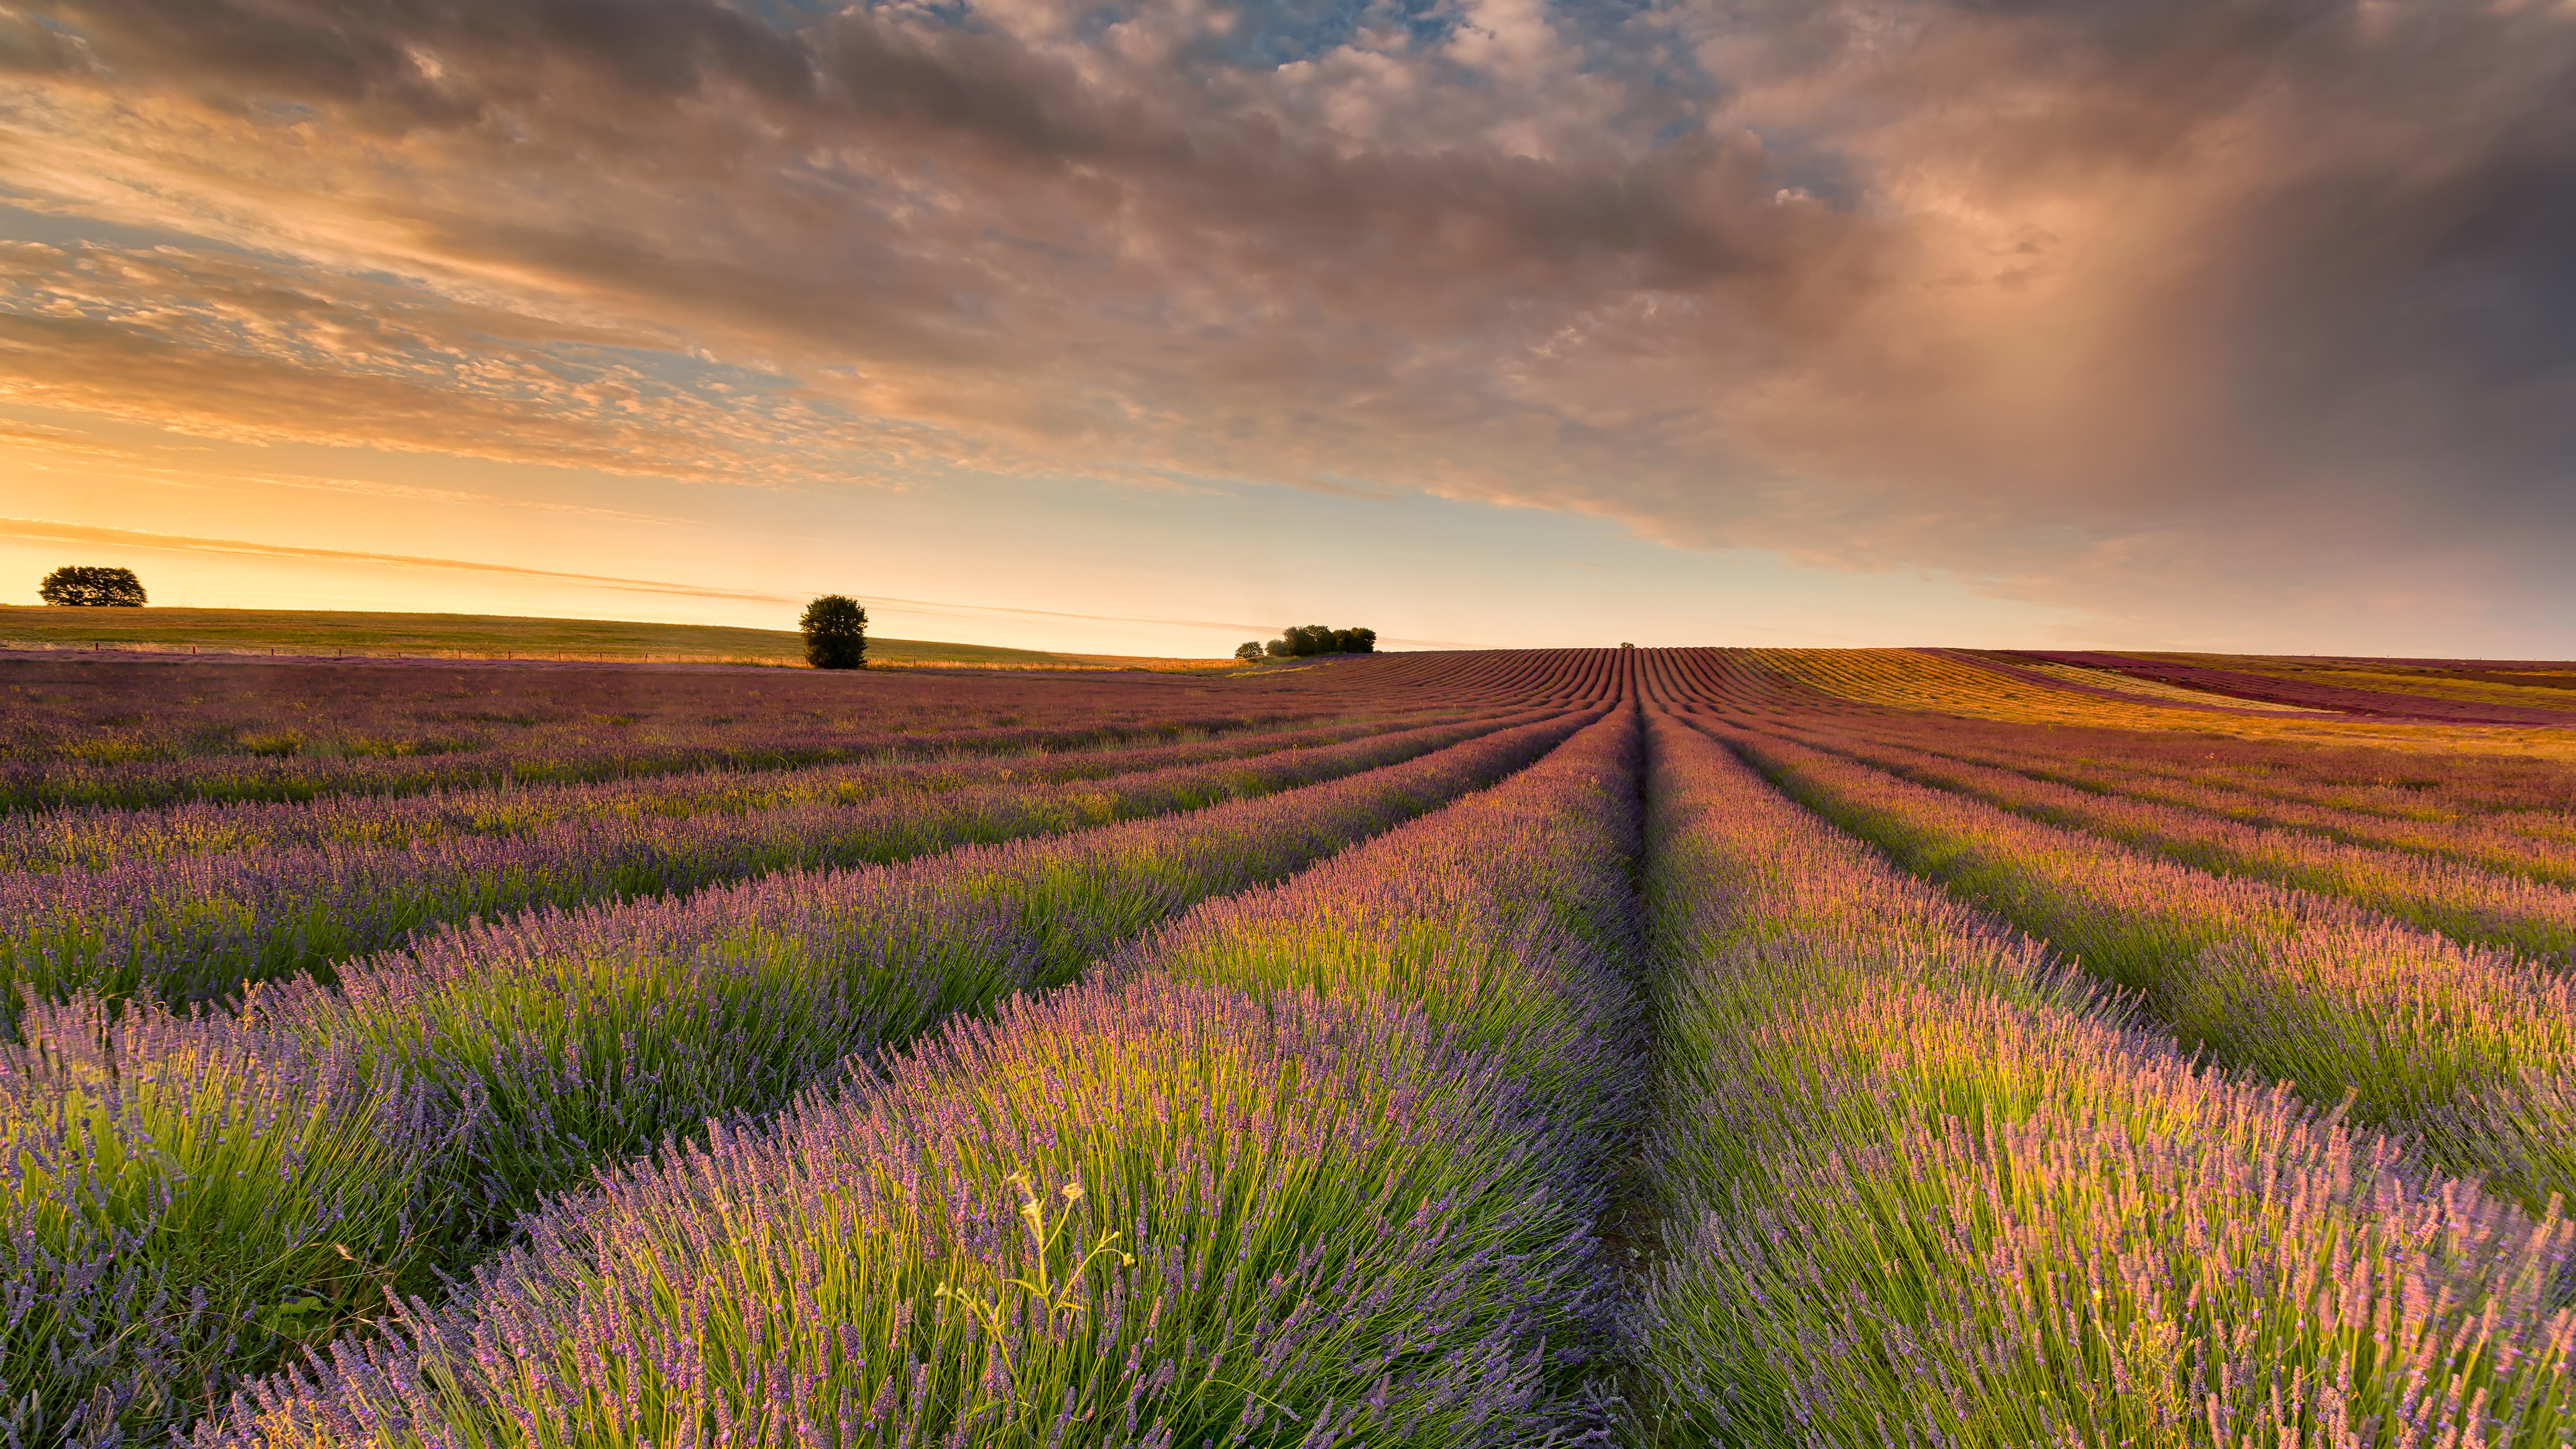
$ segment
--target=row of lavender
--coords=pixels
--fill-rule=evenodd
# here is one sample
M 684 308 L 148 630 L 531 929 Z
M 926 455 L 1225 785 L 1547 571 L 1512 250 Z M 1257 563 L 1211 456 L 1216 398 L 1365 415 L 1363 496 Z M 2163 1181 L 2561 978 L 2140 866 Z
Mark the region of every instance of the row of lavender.
M 2203 868 L 2351 896 L 2384 912 L 2463 939 L 2551 959 L 2566 959 L 2576 942 L 2576 792 L 2576 770 L 2559 761 L 2494 751 L 2336 747 L 2312 741 L 2247 741 L 2196 733 L 2041 726 L 1913 713 L 1808 711 L 1790 717 L 1811 738 L 1818 729 L 1877 750 L 1875 761 L 1915 778 L 1979 796 L 2019 812 L 2112 836 Z M 1743 708 L 1753 694 L 1718 678 L 1696 657 L 1675 657 L 1666 673 L 1691 676 L 1682 693 Z
M 1916 711 L 1860 708 L 1830 697 L 1788 698 L 1777 680 L 1757 680 L 1747 671 L 1722 672 L 1700 657 L 1715 651 L 1678 650 L 1656 663 L 1688 682 L 1669 694 L 1741 708 L 1786 707 L 1800 719 L 1865 719 L 1924 748 L 1998 748 L 2058 762 L 2095 762 L 2120 775 L 2151 775 L 2272 801 L 2407 821 L 2477 822 L 2508 831 L 2528 827 L 2543 837 L 2567 837 L 2576 814 L 2576 767 L 2543 753 L 2525 753 L 2501 738 L 2481 746 L 2473 735 L 2421 739 L 2416 745 L 2336 743 L 2320 732 L 2285 738 L 2227 734 L 2224 720 L 2204 729 L 2126 728 L 2021 722 Z
M 1902 717 L 1905 737 L 1924 748 L 1941 749 L 1961 745 L 2187 783 L 2284 803 L 2303 804 L 2389 819 L 2445 822 L 2482 818 L 2500 828 L 2565 820 L 2576 808 L 2576 768 L 2547 757 L 2470 749 L 2446 750 L 2334 745 L 2315 740 L 2243 739 L 2198 732 L 2047 725 L 1917 714 Z M 1881 714 L 1877 723 L 1893 726 L 1900 716 Z
M 1853 1446 L 2033 1443 L 2559 1445 L 2576 1424 L 2567 1375 L 2576 1319 L 2551 1305 L 2571 1233 L 2440 1176 L 2404 1148 L 2188 1059 L 2000 924 L 1897 872 L 1773 793 L 1712 741 L 1659 720 L 1649 851 L 1664 1067 L 1644 1159 L 1661 1253 L 1632 1312 L 1588 1222 L 1613 1209 L 1611 1171 L 1639 1102 L 1639 1006 L 1625 978 L 1636 736 L 1623 710 L 1522 776 L 1275 889 L 1208 904 L 1123 952 L 1085 985 L 946 1032 L 766 1126 L 668 1150 L 550 1208 L 451 1305 L 410 1304 L 392 1334 L 260 1386 L 200 1444 L 1539 1444 L 1579 1440 Z M 1617 1426 L 1611 1385 L 1624 1357 L 1633 1418 Z
M 1261 676 L 1261 683 L 1279 702 L 1320 695 L 1344 703 L 1360 696 L 1381 704 L 1403 699 L 1465 699 L 1479 702 L 1564 703 L 1604 703 L 1622 696 L 1632 667 L 1631 650 L 1589 649 L 1438 651 L 1381 655 L 1322 668 L 1300 667 Z
M 2449 1171 L 2486 1176 L 2536 1209 L 2559 1197 L 2576 1200 L 2576 985 L 2556 971 L 2401 924 L 2337 896 L 2200 872 L 2130 847 L 1932 789 L 1784 738 L 1716 726 L 1796 797 L 1835 822 L 2080 960 L 2086 969 L 2128 991 L 2184 1039 L 2267 1079 L 2288 1081 L 2319 1106 L 2347 1102 L 2358 1120 L 2417 1135 Z
M 711 769 L 761 770 L 858 761 L 1176 741 L 1197 732 L 1265 728 L 1426 707 L 1496 711 L 1606 700 L 1612 650 L 1395 656 L 1222 681 L 1147 675 L 937 677 L 797 671 L 541 667 L 477 672 L 429 665 L 365 668 L 0 661 L 0 813 L 81 805 L 148 807 L 194 799 L 301 800 L 344 794 L 397 794 L 521 783 L 572 783 Z
M 146 990 L 168 1000 L 206 1000 L 297 971 L 317 972 L 453 922 L 520 909 L 679 891 L 781 871 L 888 862 L 959 844 L 1071 829 L 1261 794 L 1407 758 L 1531 716 L 1378 731 L 1368 728 L 1255 736 L 1058 761 L 1013 760 L 907 776 L 825 774 L 808 796 L 760 810 L 665 813 L 653 804 L 708 805 L 757 798 L 717 782 L 656 782 L 629 793 L 586 790 L 542 804 L 537 818 L 515 833 L 433 835 L 396 845 L 291 844 L 123 863 L 103 869 L 0 872 L 0 992 L 54 999 L 83 988 L 115 997 Z M 322 808 L 357 820 L 400 821 L 432 812 L 415 801 L 354 801 Z
M 2531 825 L 2544 835 L 2566 838 L 2576 824 L 2576 767 L 2543 754 L 2519 752 L 2504 740 L 2492 748 L 2445 748 L 2335 743 L 2320 732 L 2294 737 L 2247 737 L 2231 732 L 2232 722 L 2212 716 L 2205 728 L 2135 728 L 2018 722 L 1874 706 L 1824 693 L 1765 667 L 1746 650 L 1660 649 L 1640 652 L 1641 675 L 1654 697 L 1704 704 L 1750 715 L 1868 722 L 1924 749 L 2007 749 L 2022 757 L 2065 763 L 2097 762 L 2120 775 L 2152 775 L 2274 801 L 2358 812 L 2394 820 L 2454 821 L 2480 817 L 2501 830 Z
M 2019 731 L 1960 729 L 1961 722 L 1924 721 L 1901 730 L 1877 732 L 1917 749 L 1972 763 L 1993 765 L 2102 794 L 2188 808 L 2252 825 L 2309 831 L 2356 844 L 2451 858 L 2559 884 L 2576 883 L 2576 812 L 2554 806 L 2504 807 L 2459 796 L 2447 782 L 2363 787 L 2310 784 L 2270 775 L 2242 776 L 2162 758 L 2152 736 L 2139 731 L 2126 739 L 2057 741 Z
M 1625 977 L 1636 806 L 1634 716 L 1621 709 L 1518 777 L 1277 887 L 1208 903 L 1118 954 L 1080 986 L 1017 1001 L 995 1022 L 960 1022 L 855 1081 L 808 1094 L 780 1121 L 668 1149 L 550 1207 L 448 1307 L 414 1303 L 387 1337 L 338 1347 L 322 1365 L 261 1384 L 200 1444 L 557 1444 L 1537 1445 L 1605 1438 L 1615 1276 L 1589 1225 L 1608 1207 L 1605 1173 L 1638 1095 L 1636 1000 Z
M 1908 731 L 1806 725 L 1801 734 L 1896 773 L 2037 818 L 2122 841 L 2200 868 L 2332 893 L 2458 939 L 2500 947 L 2541 959 L 2576 962 L 2576 819 L 2555 813 L 2499 824 L 2486 817 L 2450 822 L 2394 822 L 2361 812 L 2235 798 L 2234 793 L 2137 777 L 2114 766 L 2066 765 L 2018 752 L 1944 741 L 1938 751 L 1915 747 Z
M 1665 720 L 1657 725 L 1651 859 L 1664 973 L 1657 1003 L 1667 1067 L 1651 1161 L 1667 1254 L 1646 1289 L 1639 1341 L 1652 1394 L 1650 1442 L 1827 1446 L 2085 1444 L 2557 1446 L 2576 1428 L 2568 1371 L 2576 1320 L 2553 1305 L 2570 1230 L 2439 1175 L 2402 1146 L 2191 1060 L 2005 927 L 1888 865 L 1776 795 L 1714 742 Z M 1735 736 L 1804 792 L 1850 819 L 1860 786 L 1811 753 Z M 2151 874 L 2140 896 L 2178 884 Z
M 953 1015 L 1055 980 L 1192 902 L 1268 881 L 1523 766 L 1583 723 L 1578 715 L 1545 718 L 1336 782 L 1171 817 L 858 871 L 787 874 L 682 898 L 532 914 L 462 929 L 348 970 L 336 989 L 311 980 L 256 990 L 238 1014 L 177 1017 L 146 999 L 115 1012 L 93 994 L 27 1011 L 24 1043 L 0 1056 L 12 1151 L 0 1360 L 18 1397 L 0 1422 L 21 1440 L 106 1441 L 122 1430 L 182 1420 L 230 1381 L 333 1329 L 389 1289 L 409 1293 L 474 1261 L 519 1212 L 610 1163 L 717 1118 L 758 1112 Z
M 191 800 L 304 801 L 340 795 L 397 795 L 521 784 L 596 782 L 716 769 L 758 771 L 841 763 L 1166 742 L 1198 733 L 1281 726 L 1318 719 L 1324 712 L 1298 702 L 1247 701 L 1254 709 L 1227 709 L 1196 699 L 1163 701 L 1159 712 L 1136 707 L 1103 719 L 1095 709 L 1052 724 L 994 723 L 981 719 L 943 728 L 890 728 L 865 720 L 735 721 L 719 714 L 716 725 L 680 732 L 710 739 L 640 740 L 631 726 L 607 726 L 567 740 L 415 742 L 320 756 L 305 751 L 290 732 L 251 736 L 250 750 L 278 752 L 153 759 L 97 748 L 98 759 L 62 759 L 31 751 L 0 759 L 0 812 L 72 808 L 152 808 Z
M 564 822 L 748 814 L 787 808 L 854 804 L 896 788 L 941 790 L 1004 782 L 1055 783 L 1359 738 L 1365 734 L 1493 716 L 1504 711 L 1445 709 L 1350 715 L 1325 722 L 1190 733 L 1189 739 L 1144 745 L 1091 743 L 961 752 L 923 760 L 899 755 L 846 763 L 763 770 L 718 769 L 641 775 L 600 782 L 495 786 L 387 795 L 339 794 L 304 802 L 201 800 L 147 809 L 73 808 L 0 815 L 0 872 L 100 870 L 215 853 L 341 847 L 398 848 L 451 839 L 513 836 Z

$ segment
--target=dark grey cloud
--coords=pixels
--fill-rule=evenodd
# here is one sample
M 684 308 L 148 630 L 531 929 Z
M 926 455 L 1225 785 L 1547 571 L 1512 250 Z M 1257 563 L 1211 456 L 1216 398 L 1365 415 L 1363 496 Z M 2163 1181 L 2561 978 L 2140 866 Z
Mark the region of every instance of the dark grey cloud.
M 247 249 L 317 281 L 227 292 L 231 333 L 151 301 L 214 263 L 132 247 L 89 257 L 89 309 L 65 321 L 30 282 L 0 341 L 0 368 L 49 350 L 141 412 L 197 390 L 193 413 L 286 427 L 279 376 L 206 381 L 249 356 L 425 447 L 496 435 L 517 451 L 718 475 L 775 427 L 783 466 L 828 472 L 838 434 L 862 452 L 1017 467 L 1388 488 L 1599 513 L 1681 546 L 1754 545 L 1841 567 L 1945 569 L 1996 593 L 2081 606 L 2141 639 L 2379 619 L 2576 640 L 2576 593 L 2559 566 L 2576 526 L 2576 12 L 2565 5 L 2242 0 L 2054 5 L 1937 0 L 1289 6 L 1017 0 L 757 14 L 704 0 L 47 0 L 0 24 L 0 60 L 25 98 L 0 138 L 0 180 L 40 209 Z M 584 366 L 549 329 L 618 335 L 795 379 L 750 404 L 612 378 L 640 398 L 550 408 L 537 374 L 574 393 Z M 475 339 L 532 332 L 499 350 L 532 369 L 524 383 L 479 376 Z M 385 337 L 363 360 L 310 340 Z

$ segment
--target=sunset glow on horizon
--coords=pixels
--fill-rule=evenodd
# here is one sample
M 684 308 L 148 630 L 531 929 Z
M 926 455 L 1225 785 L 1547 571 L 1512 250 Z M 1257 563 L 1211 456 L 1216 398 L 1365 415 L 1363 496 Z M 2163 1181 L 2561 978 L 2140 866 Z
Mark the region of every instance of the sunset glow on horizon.
M 21 604 L 56 564 L 133 566 L 161 604 L 546 614 L 786 627 L 813 593 L 853 593 L 893 637 L 1199 657 L 1311 620 L 1374 626 L 1389 649 L 1594 644 L 1976 644 L 2571 657 L 2576 639 L 2576 5 L 2194 0 L 2177 7 L 1416 0 L 1361 5 L 741 0 L 33 0 L 0 10 L 0 597 Z

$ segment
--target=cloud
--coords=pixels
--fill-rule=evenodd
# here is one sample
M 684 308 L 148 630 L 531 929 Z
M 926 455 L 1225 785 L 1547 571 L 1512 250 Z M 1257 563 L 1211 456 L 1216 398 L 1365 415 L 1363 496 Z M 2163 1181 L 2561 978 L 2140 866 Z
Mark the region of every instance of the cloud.
M 1601 515 L 1679 547 L 1755 546 L 1831 567 L 1940 569 L 1991 593 L 2090 609 L 2096 630 L 2220 642 L 2249 622 L 2565 631 L 2576 477 L 2576 11 L 2456 0 L 2187 0 L 2172 6 L 1873 0 L 1231 7 L 1216 0 L 889 2 L 767 22 L 716 1 L 42 0 L 0 38 L 15 95 L 0 134 L 0 184 L 46 213 L 200 239 L 0 253 L 0 383 L 20 397 L 222 435 L 364 443 L 733 483 L 878 476 L 927 465 L 1390 489 Z
M 98 442 L 69 429 L 48 425 L 10 422 L 0 424 L 0 446 L 23 458 L 50 456 L 87 462 L 132 460 L 139 456 L 130 450 Z
M 168 551 L 475 572 L 598 586 L 621 590 L 720 600 L 799 603 L 803 597 L 751 590 L 736 590 L 460 560 L 178 535 L 34 519 L 0 518 L 0 535 L 22 539 Z
M 902 466 L 919 459 L 921 428 L 869 422 L 747 370 L 699 366 L 673 377 L 664 362 L 679 342 L 669 331 L 598 323 L 431 293 L 383 280 L 223 253 L 92 245 L 0 249 L 0 392 L 14 399 L 235 441 L 364 446 L 716 483 L 799 483 L 831 468 Z
M 818 589 L 789 593 L 734 589 L 442 558 L 320 548 L 170 534 L 36 519 L 0 517 L 0 536 L 39 541 L 404 568 L 452 570 L 517 577 L 679 597 L 799 605 L 814 597 Z M 1145 624 L 1267 634 L 1281 626 L 1142 615 L 1082 613 L 868 595 L 861 602 L 906 613 L 929 613 L 964 618 L 1014 617 Z
M 627 521 L 686 525 L 687 519 L 607 507 L 403 484 L 375 480 L 288 473 L 265 473 L 241 476 L 211 475 L 201 472 L 190 475 L 193 479 L 253 484 L 287 489 L 381 497 L 442 504 L 458 504 L 619 519 Z

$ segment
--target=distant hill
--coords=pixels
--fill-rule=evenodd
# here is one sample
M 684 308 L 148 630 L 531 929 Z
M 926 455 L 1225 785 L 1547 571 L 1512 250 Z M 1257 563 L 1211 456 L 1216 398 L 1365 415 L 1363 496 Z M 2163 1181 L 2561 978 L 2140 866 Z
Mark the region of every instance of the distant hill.
M 160 607 L 121 609 L 0 605 L 0 648 L 99 646 L 162 651 L 314 655 L 355 654 L 803 664 L 802 640 L 794 631 L 696 625 L 458 614 Z M 903 666 L 950 664 L 995 667 L 1206 669 L 1234 667 L 1233 661 L 1067 654 L 996 646 L 870 637 L 869 662 Z

